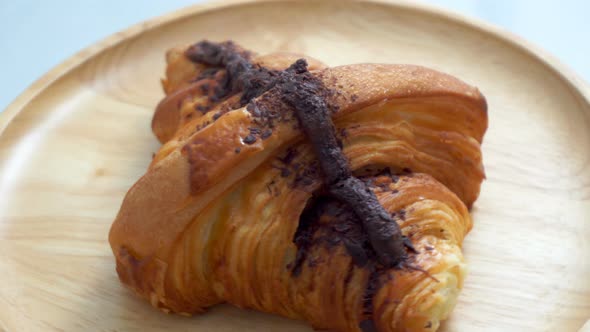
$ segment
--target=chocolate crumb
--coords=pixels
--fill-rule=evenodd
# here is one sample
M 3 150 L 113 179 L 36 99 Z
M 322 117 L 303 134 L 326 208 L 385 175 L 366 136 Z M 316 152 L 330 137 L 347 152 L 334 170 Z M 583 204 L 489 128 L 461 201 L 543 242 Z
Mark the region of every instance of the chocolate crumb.
M 250 61 L 251 57 L 250 53 L 240 48 L 231 41 L 216 43 L 205 40 L 192 45 L 188 48 L 185 54 L 191 61 L 215 67 L 224 67 L 226 74 L 218 79 L 218 84 L 215 88 L 214 93 L 208 97 L 213 102 L 217 102 L 231 95 L 242 92 L 238 107 L 246 105 L 254 98 L 260 95 L 272 87 L 277 74 L 277 72 L 266 68 L 255 65 Z
M 241 148 L 239 147 L 238 146 L 235 150 L 235 153 L 238 154 L 241 152 Z
M 283 164 L 288 165 L 292 162 L 295 157 L 297 156 L 298 152 L 294 147 L 289 147 L 286 152 L 285 156 L 284 157 L 280 157 L 278 158 Z
M 208 83 L 203 83 L 200 87 L 202 93 L 204 94 L 208 94 L 210 88 L 210 84 Z
M 260 134 L 261 139 L 265 140 L 265 139 L 269 138 L 272 134 L 272 130 L 270 129 L 265 129 L 267 130 L 263 131 L 261 135 Z
M 385 183 L 380 183 L 376 186 L 383 192 L 388 191 L 389 189 L 389 185 Z
M 287 168 L 282 168 L 281 171 L 281 177 L 288 177 L 291 173 L 291 171 Z
M 247 104 L 246 110 L 254 116 L 256 117 L 260 117 L 261 115 L 260 109 L 258 108 L 254 102 L 251 102 Z
M 250 145 L 256 142 L 256 140 L 257 140 L 255 136 L 251 134 L 250 134 L 243 138 L 243 142 Z
M 221 118 L 222 113 L 218 112 L 213 115 L 213 120 L 217 120 L 220 116 Z
M 341 128 L 340 133 L 341 138 L 346 138 L 348 135 L 348 133 L 346 129 L 345 128 Z
M 399 213 L 400 219 L 405 221 L 406 217 L 406 213 L 405 209 L 401 209 L 400 211 L 399 209 Z
M 195 104 L 195 109 L 200 112 L 204 114 L 208 112 L 210 108 L 207 106 L 201 104 L 197 104 L 196 106 Z
M 407 249 L 412 252 L 414 253 L 418 253 L 418 252 L 413 245 L 410 239 L 411 236 L 413 236 L 409 234 L 408 236 L 403 236 L 403 242 Z

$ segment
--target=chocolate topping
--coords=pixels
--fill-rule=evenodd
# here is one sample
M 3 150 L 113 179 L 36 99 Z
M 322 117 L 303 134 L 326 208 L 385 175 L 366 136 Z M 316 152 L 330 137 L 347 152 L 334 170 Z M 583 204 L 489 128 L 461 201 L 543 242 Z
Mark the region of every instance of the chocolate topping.
M 318 160 L 329 192 L 352 209 L 361 222 L 380 263 L 387 267 L 394 267 L 402 261 L 406 254 L 402 235 L 399 226 L 390 216 L 380 204 L 375 195 L 362 181 L 357 178 L 353 177 L 347 161 L 339 145 L 334 126 L 332 122 L 326 97 L 328 93 L 320 80 L 307 71 L 307 63 L 301 58 L 280 74 L 279 81 L 275 87 L 279 92 L 279 96 L 288 104 L 292 106 L 302 128 L 313 148 Z
M 375 326 L 374 322 L 372 319 L 368 319 L 362 321 L 359 326 L 362 332 L 376 332 L 378 331 L 376 327 Z
M 299 224 L 293 240 L 301 250 L 299 250 L 293 269 L 293 274 L 296 275 L 300 273 L 300 269 L 310 248 L 319 245 L 324 245 L 329 247 L 342 244 L 352 259 L 353 264 L 360 267 L 365 267 L 370 262 L 375 260 L 376 256 L 374 251 L 370 244 L 366 235 L 358 218 L 351 209 L 342 202 L 330 196 L 321 196 L 312 198 L 300 217 Z
M 240 92 L 242 93 L 238 107 L 244 106 L 251 100 L 259 96 L 271 87 L 276 78 L 277 72 L 254 64 L 250 60 L 251 56 L 249 52 L 240 49 L 233 42 L 229 41 L 221 43 L 214 43 L 206 40 L 197 43 L 188 48 L 185 54 L 191 61 L 215 67 L 220 67 L 225 69 L 226 73 L 222 80 L 223 80 L 213 95 L 213 99 L 220 100 L 230 95 Z M 209 68 L 208 73 L 216 72 Z
M 359 219 L 379 262 L 386 267 L 393 267 L 400 263 L 406 255 L 404 240 L 398 225 L 380 204 L 375 195 L 362 181 L 353 176 L 336 135 L 335 129 L 331 119 L 330 106 L 327 101 L 331 93 L 318 78 L 312 75 L 307 69 L 307 62 L 303 59 L 299 59 L 286 70 L 279 72 L 269 70 L 251 63 L 249 53 L 240 49 L 232 42 L 215 43 L 208 41 L 202 41 L 189 48 L 186 52 L 187 57 L 193 61 L 211 66 L 224 68 L 226 72 L 224 84 L 219 85 L 220 89 L 216 96 L 221 98 L 241 91 L 240 106 L 248 105 L 247 109 L 253 114 L 265 112 L 260 109 L 264 106 L 249 102 L 267 91 L 275 101 L 279 99 L 293 108 L 301 128 L 310 142 L 315 153 L 329 193 L 349 207 Z M 253 144 L 261 134 L 257 128 L 252 128 L 250 134 L 242 140 L 247 144 Z M 263 139 L 268 138 L 273 132 L 265 131 Z
M 363 308 L 362 317 L 365 319 L 360 322 L 359 327 L 363 332 L 377 332 L 378 330 L 375 325 L 374 318 L 373 320 L 374 306 L 373 299 L 376 294 L 380 288 L 382 283 L 380 279 L 382 274 L 383 270 L 379 268 L 372 264 L 369 269 L 370 271 L 367 282 L 366 288 L 362 298 L 363 302 Z
M 299 275 L 306 261 L 311 268 L 308 256 L 312 247 L 323 246 L 328 248 L 340 245 L 344 247 L 351 258 L 349 269 L 344 284 L 348 284 L 354 265 L 366 269 L 368 273 L 365 289 L 362 299 L 362 311 L 359 318 L 360 322 L 359 328 L 364 332 L 377 331 L 372 319 L 374 310 L 373 299 L 383 284 L 384 278 L 391 277 L 384 274 L 389 270 L 382 265 L 376 263 L 376 255 L 364 231 L 358 218 L 349 206 L 331 196 L 319 196 L 311 199 L 301 216 L 294 240 L 298 247 L 296 259 L 291 268 L 295 276 Z M 406 266 L 408 259 L 402 263 Z M 367 183 L 370 179 L 362 179 Z
M 308 186 L 322 173 L 326 189 L 324 195 L 312 199 L 300 217 L 299 224 L 293 240 L 298 248 L 295 260 L 289 267 L 295 277 L 300 274 L 306 261 L 311 269 L 320 262 L 307 257 L 310 249 L 317 245 L 335 246 L 342 244 L 352 260 L 344 283 L 349 283 L 353 270 L 352 264 L 369 269 L 369 274 L 363 301 L 363 310 L 359 327 L 365 332 L 376 331 L 373 315 L 373 298 L 381 285 L 380 278 L 388 268 L 399 267 L 406 263 L 406 249 L 415 252 L 410 240 L 402 235 L 395 218 L 405 219 L 405 211 L 401 210 L 391 216 L 381 205 L 372 190 L 372 178 L 362 180 L 354 176 L 342 151 L 342 139 L 347 137 L 348 133 L 344 128 L 337 135 L 330 115 L 337 109 L 327 101 L 335 96 L 342 96 L 341 92 L 328 90 L 321 81 L 307 70 L 307 61 L 299 59 L 284 71 L 274 71 L 254 64 L 250 61 L 251 55 L 230 41 L 221 43 L 202 41 L 190 47 L 185 54 L 190 60 L 212 67 L 202 71 L 198 79 L 208 79 L 215 84 L 202 84 L 201 89 L 209 96 L 209 105 L 241 93 L 237 105 L 230 105 L 230 109 L 246 106 L 253 119 L 254 127 L 249 128 L 250 133 L 241 140 L 246 144 L 253 144 L 259 139 L 264 140 L 270 137 L 277 122 L 291 121 L 294 115 L 298 123 L 292 128 L 301 129 L 311 144 L 317 160 L 305 166 L 293 162 L 298 150 L 289 147 L 284 156 L 276 158 L 282 165 L 274 167 L 280 170 L 280 177 L 288 177 L 294 172 L 294 186 Z M 279 195 L 274 181 L 267 185 L 268 195 Z M 399 178 L 386 170 L 394 184 Z M 227 109 L 214 114 L 213 120 L 217 120 Z M 196 106 L 203 113 L 209 111 L 210 107 Z M 379 186 L 382 191 L 390 190 L 388 186 Z M 404 169 L 404 173 L 411 173 L 410 169 Z M 351 99 L 356 100 L 359 96 L 353 95 Z M 235 153 L 240 153 L 240 148 L 236 148 Z

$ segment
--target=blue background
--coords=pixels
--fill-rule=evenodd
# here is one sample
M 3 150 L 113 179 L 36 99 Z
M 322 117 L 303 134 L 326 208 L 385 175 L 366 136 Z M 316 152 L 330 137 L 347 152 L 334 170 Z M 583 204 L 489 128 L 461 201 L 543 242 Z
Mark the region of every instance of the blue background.
M 50 69 L 78 51 L 112 34 L 138 22 L 202 1 L 196 0 L 159 0 L 155 1 L 139 0 L 36 0 L 0 0 L 0 112 L 20 93 L 30 84 Z M 590 81 L 590 1 L 582 0 L 543 1 L 525 0 L 425 0 L 424 3 L 430 4 L 489 22 L 519 35 L 550 52 L 583 77 L 586 81 Z

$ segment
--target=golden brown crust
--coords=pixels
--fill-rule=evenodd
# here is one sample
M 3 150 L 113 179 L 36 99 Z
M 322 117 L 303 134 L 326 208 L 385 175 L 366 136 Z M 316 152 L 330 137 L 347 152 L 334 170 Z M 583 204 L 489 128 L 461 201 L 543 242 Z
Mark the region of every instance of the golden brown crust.
M 303 185 L 297 182 L 298 171 L 290 168 L 288 176 L 277 164 L 277 159 L 291 147 L 299 151 L 293 162 L 307 166 L 314 158 L 292 118 L 277 124 L 270 137 L 247 144 L 243 141 L 255 124 L 252 114 L 243 107 L 215 116 L 231 99 L 214 105 L 209 112 L 189 119 L 173 121 L 202 101 L 197 86 L 181 83 L 202 69 L 190 68 L 180 54 L 169 55 L 168 77 L 164 84 L 170 106 L 180 100 L 180 107 L 159 107 L 154 118 L 154 131 L 165 144 L 156 155 L 146 174 L 129 190 L 109 235 L 121 280 L 157 307 L 178 312 L 194 313 L 224 301 L 237 305 L 309 321 L 314 327 L 344 331 L 358 331 L 362 316 L 362 300 L 370 272 L 354 266 L 344 247 L 316 247 L 309 253 L 327 263 L 303 267 L 301 275 L 295 279 L 287 267 L 295 258 L 296 248 L 292 241 L 303 209 L 321 181 L 313 178 Z M 374 297 L 375 324 L 382 331 L 435 329 L 452 308 L 456 293 L 446 296 L 443 292 L 459 292 L 464 273 L 460 244 L 472 225 L 467 209 L 476 199 L 484 176 L 480 147 L 487 125 L 486 101 L 478 90 L 450 76 L 419 66 L 362 64 L 320 69 L 315 73 L 328 88 L 339 91 L 331 101 L 338 109 L 333 118 L 352 169 L 359 172 L 368 167 L 389 167 L 395 170 L 410 169 L 414 172 L 394 182 L 386 176 L 374 179 L 387 184 L 387 191 L 380 187 L 373 189 L 386 210 L 393 212 L 404 210 L 404 220 L 398 219 L 403 232 L 411 238 L 418 251 L 412 264 L 423 270 L 391 270 Z M 284 68 L 297 55 L 275 55 L 257 58 L 263 65 Z M 190 75 L 176 73 L 170 66 L 191 71 Z M 178 97 L 184 89 L 191 98 Z M 332 291 L 321 285 L 334 284 Z

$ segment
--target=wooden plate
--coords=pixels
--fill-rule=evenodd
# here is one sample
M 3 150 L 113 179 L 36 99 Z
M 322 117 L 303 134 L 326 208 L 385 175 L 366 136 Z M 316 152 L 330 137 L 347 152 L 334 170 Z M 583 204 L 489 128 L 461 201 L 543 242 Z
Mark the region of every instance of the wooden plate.
M 275 2 L 235 2 L 190 8 L 135 26 L 79 53 L 41 78 L 0 115 L 0 327 L 10 331 L 81 331 L 90 330 L 119 331 L 310 331 L 304 323 L 226 306 L 215 307 L 210 313 L 191 318 L 161 314 L 123 288 L 117 278 L 106 234 L 128 188 L 142 175 L 158 145 L 149 128 L 153 108 L 162 96 L 158 80 L 163 74 L 166 48 L 207 38 L 215 40 L 233 39 L 260 52 L 287 50 L 307 53 L 331 65 L 365 62 L 409 63 L 420 64 L 448 72 L 478 86 L 488 98 L 490 125 L 483 147 L 488 178 L 473 211 L 475 227 L 463 246 L 471 271 L 457 307 L 444 331 L 576 331 L 590 316 L 590 89 L 555 61 L 505 33 L 479 23 L 439 11 L 400 3 L 323 1 Z

